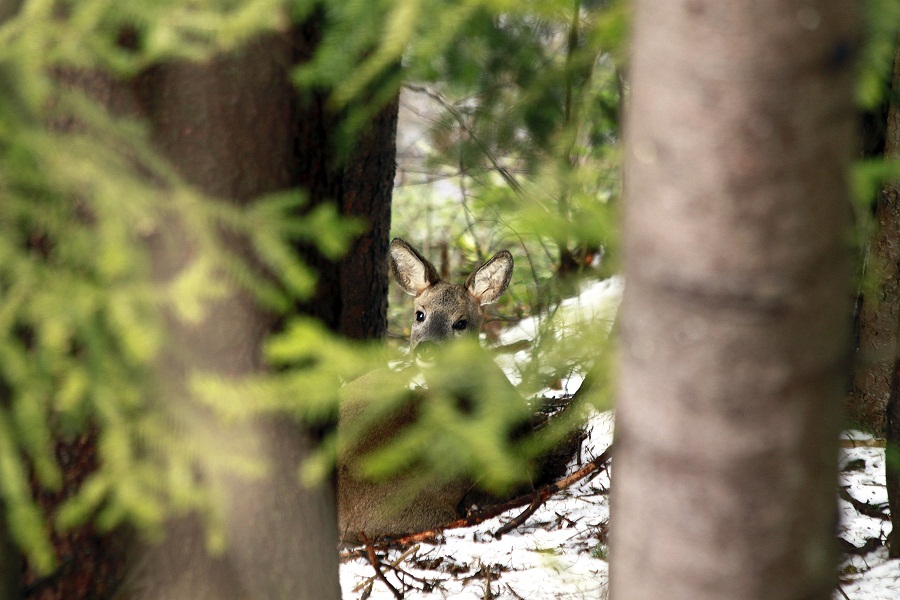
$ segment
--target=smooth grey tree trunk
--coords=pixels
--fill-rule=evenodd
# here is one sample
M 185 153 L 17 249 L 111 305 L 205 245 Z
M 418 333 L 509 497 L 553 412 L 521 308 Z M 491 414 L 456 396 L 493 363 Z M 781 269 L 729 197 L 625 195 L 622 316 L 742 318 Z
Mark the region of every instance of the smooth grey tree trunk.
M 626 126 L 624 250 L 627 283 L 621 311 L 621 352 L 611 530 L 611 596 L 616 600 L 663 598 L 667 600 L 829 598 L 835 577 L 836 473 L 840 409 L 848 375 L 851 318 L 850 215 L 846 173 L 854 152 L 853 55 L 856 47 L 858 3 L 785 0 L 660 2 L 636 1 L 631 61 L 631 95 Z

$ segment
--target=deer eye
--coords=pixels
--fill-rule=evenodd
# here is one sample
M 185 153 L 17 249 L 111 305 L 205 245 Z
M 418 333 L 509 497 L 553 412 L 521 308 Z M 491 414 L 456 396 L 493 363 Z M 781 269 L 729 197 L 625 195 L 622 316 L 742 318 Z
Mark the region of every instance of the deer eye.
M 460 319 L 453 324 L 452 327 L 455 330 L 461 331 L 466 329 L 467 327 L 467 320 L 465 319 Z
M 422 311 L 416 311 L 415 316 L 416 321 L 419 322 L 423 322 L 425 319 L 425 313 Z

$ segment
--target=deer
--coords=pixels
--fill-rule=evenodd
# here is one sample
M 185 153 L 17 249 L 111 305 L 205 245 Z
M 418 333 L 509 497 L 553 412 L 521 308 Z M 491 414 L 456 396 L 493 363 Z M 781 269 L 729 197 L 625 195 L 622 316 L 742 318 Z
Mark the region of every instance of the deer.
M 365 433 L 353 436 L 348 433 L 365 418 L 364 414 L 395 375 L 387 370 L 377 370 L 350 382 L 341 389 L 338 425 L 338 506 L 340 536 L 345 545 L 359 542 L 362 534 L 371 538 L 429 530 L 451 521 L 460 515 L 462 502 L 474 484 L 468 477 L 422 484 L 415 469 L 380 480 L 363 476 L 358 467 L 362 457 L 381 446 L 416 421 L 420 403 L 428 401 L 427 393 L 411 389 L 405 401 L 365 425 Z M 514 263 L 512 255 L 506 250 L 501 250 L 470 274 L 462 285 L 442 280 L 436 268 L 406 241 L 396 237 L 390 244 L 389 253 L 390 270 L 401 289 L 413 298 L 413 310 L 408 347 L 416 365 L 425 369 L 432 365 L 441 346 L 450 340 L 469 337 L 477 340 L 485 316 L 484 307 L 497 301 L 510 284 Z M 504 385 L 515 390 L 498 367 L 492 363 Z M 524 401 L 516 391 L 511 397 Z

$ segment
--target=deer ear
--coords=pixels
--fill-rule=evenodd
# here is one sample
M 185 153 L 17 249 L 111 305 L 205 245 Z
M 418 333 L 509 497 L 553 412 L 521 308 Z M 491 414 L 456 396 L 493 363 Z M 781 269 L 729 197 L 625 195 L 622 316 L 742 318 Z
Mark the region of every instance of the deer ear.
M 514 261 L 512 256 L 507 250 L 502 250 L 469 276 L 465 285 L 471 295 L 482 305 L 494 303 L 508 287 L 512 274 Z
M 396 237 L 390 244 L 390 265 L 394 278 L 403 290 L 408 294 L 416 296 L 440 280 L 438 273 L 434 266 L 405 241 Z

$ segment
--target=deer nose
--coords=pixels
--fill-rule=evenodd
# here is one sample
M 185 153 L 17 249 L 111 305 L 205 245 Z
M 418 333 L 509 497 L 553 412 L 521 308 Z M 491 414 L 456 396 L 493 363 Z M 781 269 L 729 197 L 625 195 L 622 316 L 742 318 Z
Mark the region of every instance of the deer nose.
M 416 362 L 432 363 L 435 361 L 439 349 L 438 344 L 428 341 L 423 341 L 416 345 L 414 351 Z

